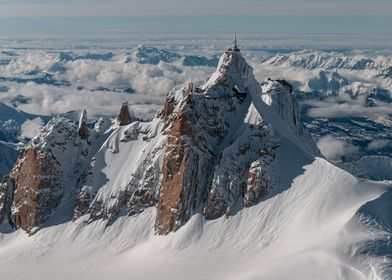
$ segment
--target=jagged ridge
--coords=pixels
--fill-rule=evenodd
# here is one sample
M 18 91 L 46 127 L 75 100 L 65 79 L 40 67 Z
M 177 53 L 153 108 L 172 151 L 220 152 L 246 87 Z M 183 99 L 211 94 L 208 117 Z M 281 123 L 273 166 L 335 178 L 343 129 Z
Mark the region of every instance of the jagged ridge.
M 292 143 L 311 153 L 317 153 L 317 149 L 300 125 L 298 107 L 291 95 L 291 86 L 285 81 L 268 81 L 261 87 L 254 77 L 252 69 L 236 49 L 225 52 L 222 56 L 216 72 L 202 86 L 195 86 L 191 83 L 188 87 L 172 91 L 167 95 L 164 109 L 150 122 L 132 121 L 127 104 L 123 105 L 118 121 L 113 123 L 110 130 L 106 121 L 101 120 L 93 132 L 88 128 L 85 111 L 81 116 L 79 128 L 61 119 L 47 125 L 42 134 L 38 137 L 40 145 L 33 141 L 19 159 L 11 175 L 14 183 L 2 188 L 6 194 L 12 188 L 15 195 L 12 208 L 11 222 L 27 231 L 44 224 L 52 217 L 63 200 L 65 185 L 71 188 L 69 198 L 73 198 L 75 206 L 72 206 L 74 220 L 85 216 L 89 222 L 98 219 L 107 219 L 110 223 L 121 215 L 135 215 L 156 204 L 157 210 L 155 229 L 158 234 L 165 234 L 176 230 L 189 220 L 193 214 L 202 213 L 207 220 L 233 214 L 245 207 L 253 206 L 275 186 L 277 180 L 272 166 L 282 137 L 289 138 Z M 42 195 L 44 202 L 36 204 L 37 198 L 27 199 L 27 205 L 36 212 L 34 219 L 22 214 L 18 198 L 33 189 L 27 186 L 28 176 L 25 184 L 20 175 L 24 169 L 30 170 L 32 166 L 41 166 L 40 170 L 34 170 L 32 174 L 38 173 L 37 190 L 41 185 L 56 197 Z M 53 173 L 51 182 L 45 182 L 47 170 Z M 61 141 L 54 140 L 58 134 L 69 135 Z M 58 131 L 54 135 L 46 131 Z

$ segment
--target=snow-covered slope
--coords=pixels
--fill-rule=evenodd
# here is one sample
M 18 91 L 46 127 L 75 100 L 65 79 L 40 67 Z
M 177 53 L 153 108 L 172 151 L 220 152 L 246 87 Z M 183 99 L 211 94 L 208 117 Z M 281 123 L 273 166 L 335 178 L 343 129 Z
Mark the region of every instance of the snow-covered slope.
M 388 238 L 379 232 L 372 231 L 363 224 L 364 220 L 355 214 L 361 206 L 378 197 L 387 189 L 384 185 L 361 181 L 321 159 L 310 160 L 301 150 L 290 149 L 281 151 L 277 158 L 283 169 L 289 161 L 293 171 L 281 178 L 281 187 L 256 206 L 243 210 L 233 216 L 226 216 L 210 222 L 204 220 L 201 215 L 194 215 L 186 225 L 176 232 L 164 237 L 154 235 L 154 222 L 156 211 L 151 208 L 136 216 L 120 218 L 108 228 L 101 220 L 87 225 L 82 220 L 44 229 L 30 238 L 20 231 L 1 236 L 0 265 L 3 277 L 7 279 L 38 279 L 49 280 L 55 272 L 58 280 L 79 279 L 92 279 L 97 280 L 110 278 L 121 279 L 131 277 L 137 279 L 283 279 L 343 279 L 347 280 L 368 279 L 389 279 L 387 275 L 380 272 L 390 263 L 387 259 L 374 258 L 370 255 L 362 255 L 364 243 L 370 240 Z
M 376 243 L 388 238 L 388 229 L 379 224 L 377 229 L 372 223 L 375 218 L 359 212 L 369 201 L 376 200 L 391 188 L 389 184 L 360 180 L 323 159 L 308 133 L 302 128 L 297 104 L 292 95 L 292 86 L 283 80 L 267 80 L 261 87 L 253 75 L 253 70 L 235 47 L 223 53 L 216 71 L 204 84 L 197 86 L 190 82 L 186 88 L 176 89 L 167 95 L 164 108 L 151 122 L 121 122 L 123 114 L 119 114 L 119 120 L 111 125 L 103 121 L 93 131 L 86 129 L 84 114 L 78 127 L 61 120 L 47 126 L 31 145 L 32 161 L 21 157 L 10 176 L 11 180 L 0 187 L 0 214 L 7 218 L 11 209 L 11 222 L 35 235 L 28 237 L 20 230 L 13 231 L 5 222 L 0 229 L 0 270 L 5 277 L 21 279 L 51 279 L 53 272 L 61 279 L 119 279 L 132 277 L 136 279 L 291 279 L 386 279 L 383 269 L 391 264 L 387 258 L 377 258 L 372 250 Z M 29 198 L 29 190 L 48 190 L 55 185 L 56 200 L 42 205 L 37 197 Z M 34 173 L 34 156 L 39 160 L 53 160 L 54 173 L 39 168 Z M 37 217 L 32 224 L 29 214 L 26 218 L 17 211 L 19 205 L 30 205 Z M 9 204 L 10 193 L 18 194 L 16 200 Z M 38 197 L 48 198 L 47 192 L 38 192 Z M 27 182 L 30 177 L 34 179 L 30 189 Z M 46 180 L 54 180 L 54 184 L 45 184 Z M 25 192 L 26 200 L 19 200 Z M 386 247 L 383 257 L 389 253 Z

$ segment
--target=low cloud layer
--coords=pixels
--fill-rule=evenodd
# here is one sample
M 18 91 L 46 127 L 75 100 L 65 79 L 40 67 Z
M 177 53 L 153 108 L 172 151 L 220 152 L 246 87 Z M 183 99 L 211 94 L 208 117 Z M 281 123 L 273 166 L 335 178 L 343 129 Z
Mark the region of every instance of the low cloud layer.
M 323 102 L 311 103 L 316 107 L 309 110 L 309 116 L 316 118 L 330 118 L 353 117 L 364 117 L 375 118 L 381 115 L 385 115 L 392 114 L 392 106 L 389 104 L 382 104 L 376 107 L 368 107 L 364 104 L 360 104 L 352 102 L 346 103 L 342 103 L 340 104 L 329 101 L 327 102 Z
M 23 141 L 25 139 L 31 139 L 35 137 L 37 135 L 44 124 L 43 120 L 39 117 L 32 120 L 27 120 L 22 124 L 21 129 L 21 133 L 19 137 L 19 139 Z
M 381 149 L 390 145 L 390 141 L 388 141 L 380 139 L 373 139 L 368 145 L 368 149 L 372 150 L 376 150 Z
M 0 102 L 15 105 L 20 109 L 27 112 L 40 115 L 55 115 L 74 110 L 86 109 L 90 116 L 107 115 L 115 115 L 120 107 L 122 102 L 127 101 L 138 116 L 145 118 L 153 116 L 163 103 L 165 95 L 175 87 L 179 87 L 191 80 L 195 82 L 206 79 L 215 68 L 209 67 L 190 67 L 162 62 L 155 65 L 149 64 L 140 64 L 135 61 L 125 62 L 129 55 L 122 53 L 107 61 L 90 59 L 79 59 L 59 62 L 59 53 L 38 51 L 24 53 L 12 60 L 12 62 L 0 68 L 0 76 L 8 77 L 2 84 L 8 88 L 7 93 L 0 93 Z M 16 78 L 25 80 L 15 82 L 11 79 Z M 45 73 L 53 73 L 48 79 Z M 61 83 L 59 85 L 50 83 Z
M 126 100 L 139 117 L 150 118 L 161 108 L 166 94 L 175 87 L 179 87 L 190 81 L 197 82 L 205 80 L 214 71 L 214 67 L 200 66 L 189 67 L 177 62 L 159 62 L 151 64 L 142 64 L 137 62 L 136 49 L 123 50 L 91 48 L 87 50 L 72 49 L 72 51 L 36 50 L 27 51 L 11 50 L 0 54 L 0 76 L 0 88 L 0 101 L 16 106 L 20 109 L 33 114 L 54 115 L 74 110 L 87 109 L 90 116 L 105 115 L 115 115 L 121 103 Z M 388 103 L 380 101 L 370 105 L 367 97 L 373 86 L 384 86 L 391 91 L 392 87 L 388 79 L 382 83 L 374 77 L 383 69 L 373 69 L 369 71 L 340 71 L 337 77 L 344 76 L 344 79 L 353 83 L 335 90 L 330 97 L 331 92 L 317 93 L 328 97 L 321 100 L 308 99 L 303 103 L 311 107 L 307 114 L 313 118 L 364 117 L 375 119 L 392 114 L 392 106 Z M 256 77 L 260 82 L 267 78 L 282 78 L 288 80 L 298 89 L 304 91 L 315 91 L 309 87 L 309 81 L 320 75 L 319 70 L 309 70 L 287 65 L 282 66 L 264 63 L 266 57 L 272 55 L 265 52 L 244 52 L 252 66 Z M 327 60 L 335 54 L 318 52 L 306 55 L 306 51 L 294 53 L 292 58 L 293 64 L 302 63 L 313 57 L 316 62 L 324 55 Z M 176 48 L 180 52 L 184 50 L 199 55 L 209 55 L 219 53 L 216 48 L 209 45 L 193 50 L 184 45 Z M 368 57 L 354 53 L 351 57 L 355 62 Z M 376 61 L 388 62 L 387 56 L 377 56 Z M 339 55 L 342 61 L 350 60 L 350 56 Z M 165 56 L 165 52 L 157 54 Z M 345 90 L 353 92 L 345 94 Z M 327 76 L 333 75 L 327 71 Z
M 355 154 L 359 151 L 359 148 L 351 144 L 330 135 L 329 135 L 320 139 L 317 143 L 317 145 L 323 155 L 328 159 L 332 161 L 338 161 L 342 159 L 342 157 L 349 156 L 351 156 Z

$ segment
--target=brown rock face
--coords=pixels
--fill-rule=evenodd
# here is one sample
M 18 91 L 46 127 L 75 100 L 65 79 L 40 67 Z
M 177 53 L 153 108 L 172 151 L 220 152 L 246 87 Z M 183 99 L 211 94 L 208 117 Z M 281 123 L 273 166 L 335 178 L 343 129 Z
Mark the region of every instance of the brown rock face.
M 172 114 L 175 108 L 175 104 L 176 105 L 174 96 L 173 96 L 170 94 L 166 96 L 164 104 L 163 112 L 162 116 L 165 123 L 165 124 L 169 125 L 170 123 L 168 122 L 169 118 Z
M 168 140 L 166 153 L 164 158 L 163 171 L 163 177 L 157 209 L 159 213 L 156 220 L 156 231 L 160 234 L 166 234 L 182 225 L 183 221 L 189 217 L 192 206 L 189 210 L 187 207 L 189 203 L 192 203 L 191 199 L 195 197 L 195 193 L 200 186 L 197 181 L 198 173 L 198 155 L 192 151 L 187 142 L 192 136 L 192 124 L 185 114 L 180 114 L 174 121 Z
M 11 218 L 16 225 L 29 233 L 35 227 L 45 222 L 47 215 L 55 209 L 59 203 L 62 194 L 62 190 L 58 179 L 60 174 L 52 167 L 56 164 L 52 154 L 44 154 L 40 153 L 33 148 L 29 148 L 20 155 L 24 162 L 19 167 L 17 171 L 17 176 L 15 180 L 15 189 L 13 203 L 14 213 Z
M 118 114 L 117 119 L 118 121 L 120 126 L 124 126 L 130 124 L 132 119 L 129 109 L 128 104 L 127 102 L 124 102 L 121 107 L 119 115 Z
M 78 130 L 75 125 L 63 119 L 53 119 L 43 129 L 39 135 L 32 140 L 22 152 L 10 174 L 14 191 L 11 212 L 12 212 L 11 219 L 13 224 L 27 232 L 31 233 L 46 223 L 49 217 L 55 214 L 56 210 L 61 211 L 61 216 L 72 215 L 72 212 L 63 210 L 57 210 L 66 195 L 67 201 L 74 201 L 74 191 L 79 174 L 82 167 L 84 158 L 89 145 L 85 142 L 76 141 L 78 136 Z
M 79 136 L 83 139 L 88 139 L 89 134 L 87 122 L 87 112 L 84 110 L 83 110 L 80 118 L 78 132 Z
M 79 128 L 78 132 L 79 136 L 83 139 L 87 139 L 89 134 L 88 133 L 88 129 L 87 124 L 83 123 L 81 127 Z
M 190 85 L 182 91 L 180 96 L 177 91 L 175 98 L 170 93 L 166 100 L 163 114 L 165 122 L 165 128 L 168 133 L 168 138 L 166 146 L 166 151 L 163 162 L 161 187 L 158 201 L 155 227 L 157 234 L 166 234 L 177 229 L 189 220 L 193 214 L 202 212 L 214 174 L 214 165 L 218 162 L 221 155 L 220 151 L 232 140 L 227 138 L 230 133 L 231 125 L 237 117 L 241 117 L 249 104 L 249 99 L 244 103 L 245 98 L 240 99 L 233 89 L 232 80 L 223 75 L 229 66 L 225 65 L 220 70 L 223 74 L 212 86 L 201 93 L 190 93 Z
M 192 94 L 194 90 L 194 87 L 192 82 L 189 82 L 186 90 L 187 94 Z

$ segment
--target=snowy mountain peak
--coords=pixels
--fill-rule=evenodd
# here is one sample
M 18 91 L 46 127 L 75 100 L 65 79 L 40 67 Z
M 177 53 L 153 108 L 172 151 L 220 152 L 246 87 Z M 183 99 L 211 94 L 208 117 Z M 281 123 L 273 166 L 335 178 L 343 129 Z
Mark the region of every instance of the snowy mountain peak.
M 216 71 L 202 86 L 195 86 L 191 82 L 187 87 L 171 91 L 166 97 L 164 110 L 149 122 L 136 121 L 131 116 L 127 103 L 123 103 L 115 125 L 110 127 L 110 121 L 98 120 L 95 130 L 88 130 L 86 112 L 82 112 L 78 127 L 63 120 L 52 120 L 33 141 L 18 161 L 11 174 L 13 184 L 2 188 L 4 192 L 15 189 L 15 197 L 12 208 L 13 223 L 30 232 L 58 218 L 60 211 L 64 216 L 91 221 L 99 219 L 107 220 L 110 225 L 120 216 L 138 214 L 150 207 L 156 207 L 155 230 L 156 234 L 167 234 L 180 228 L 195 214 L 203 215 L 207 219 L 215 219 L 225 215 L 233 215 L 244 208 L 258 204 L 279 183 L 274 166 L 276 157 L 282 146 L 296 144 L 299 149 L 307 146 L 298 116 L 298 108 L 291 94 L 291 86 L 283 81 L 269 81 L 261 87 L 253 75 L 253 70 L 238 50 L 229 50 L 222 55 Z M 40 195 L 22 200 L 30 189 Z M 26 216 L 27 212 L 36 213 L 33 220 Z M 88 136 L 87 142 L 80 139 Z M 69 205 L 63 201 L 73 201 Z M 49 173 L 54 176 L 46 178 Z M 48 191 L 40 192 L 41 188 Z
M 274 187 L 276 180 L 270 167 L 280 146 L 280 139 L 274 136 L 275 130 L 281 132 L 278 137 L 288 137 L 300 147 L 308 147 L 311 140 L 303 133 L 299 120 L 298 107 L 291 94 L 291 85 L 282 81 L 270 81 L 270 89 L 264 93 L 272 99 L 269 104 L 264 103 L 261 87 L 254 77 L 252 69 L 238 51 L 229 50 L 222 55 L 217 69 L 203 86 L 194 90 L 191 83 L 187 88 L 170 93 L 165 104 L 164 117 L 170 123 L 166 125 L 168 136 L 167 148 L 163 162 L 163 175 L 161 189 L 157 207 L 156 232 L 160 234 L 166 234 L 181 227 L 192 215 L 201 212 L 208 219 L 215 219 L 225 215 L 231 215 L 243 208 L 253 206 Z
M 252 67 L 248 64 L 239 51 L 227 50 L 221 57 L 219 61 L 217 69 L 208 80 L 204 87 L 205 88 L 209 86 L 225 79 L 230 79 L 234 82 L 241 83 L 247 84 L 249 79 L 252 83 L 257 83 L 253 75 L 253 71 Z

